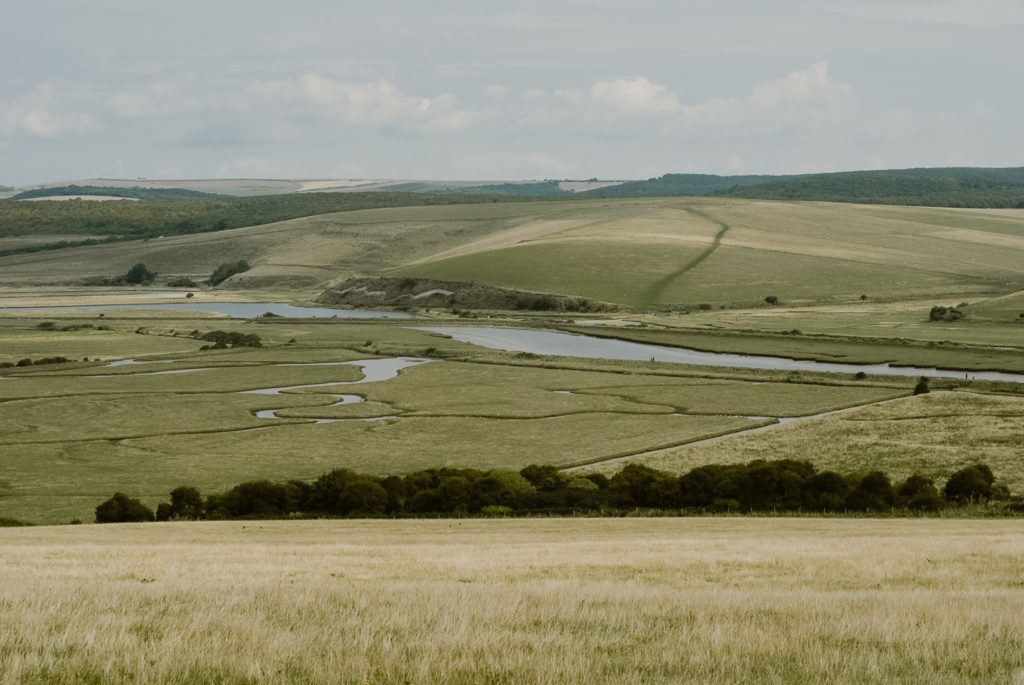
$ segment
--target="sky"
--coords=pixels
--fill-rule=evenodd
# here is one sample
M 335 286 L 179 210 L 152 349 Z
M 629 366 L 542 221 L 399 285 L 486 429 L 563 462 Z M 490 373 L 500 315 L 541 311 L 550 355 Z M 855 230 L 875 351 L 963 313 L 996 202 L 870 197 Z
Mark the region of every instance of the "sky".
M 1024 166 L 1024 0 L 673 0 L 415 1 L 281 0 L 0 0 L 0 184 L 15 186 L 87 178 L 354 178 L 464 180 L 575 179 L 643 179 L 668 173 L 771 174 L 930 166 Z

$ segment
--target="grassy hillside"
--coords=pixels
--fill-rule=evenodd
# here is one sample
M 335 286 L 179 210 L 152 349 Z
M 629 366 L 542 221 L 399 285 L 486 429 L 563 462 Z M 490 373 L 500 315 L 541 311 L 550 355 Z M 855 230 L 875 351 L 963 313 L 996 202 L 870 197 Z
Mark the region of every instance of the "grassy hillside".
M 808 303 L 873 298 L 963 297 L 980 294 L 1004 294 L 1024 286 L 1024 213 L 978 212 L 908 208 L 863 207 L 846 205 L 700 199 L 660 199 L 567 203 L 539 221 L 522 222 L 514 229 L 448 250 L 395 270 L 392 274 L 452 280 L 473 280 L 504 287 L 562 293 L 640 307 L 718 305 L 734 306 L 751 305 L 773 295 L 782 303 Z
M 75 239 L 67 236 L 80 236 L 78 243 L 101 238 L 124 240 L 208 232 L 278 222 L 294 218 L 371 208 L 462 204 L 485 202 L 489 198 L 413 193 L 374 192 L 362 193 L 317 193 L 244 197 L 212 196 L 197 192 L 198 199 L 180 199 L 193 191 L 137 188 L 95 188 L 100 194 L 129 193 L 119 196 L 140 199 L 162 199 L 162 202 L 117 202 L 0 200 L 0 239 L 22 236 L 60 235 L 48 247 L 57 248 L 69 246 L 59 241 L 74 243 Z M 26 251 L 18 247 L 0 244 L 0 255 Z M 51 193 L 52 187 L 23 193 L 36 198 L 38 193 Z M 33 250 L 45 249 L 47 245 L 40 242 Z M 56 190 L 63 194 L 70 192 L 66 186 Z
M 769 295 L 784 305 L 843 302 L 933 298 L 943 305 L 1024 291 L 1024 212 L 1002 210 L 965 210 L 702 198 L 662 198 L 633 200 L 571 200 L 399 207 L 339 212 L 238 229 L 0 257 L 0 273 L 5 283 L 67 282 L 98 275 L 122 274 L 140 260 L 158 274 L 206 276 L 221 263 L 246 259 L 254 268 L 234 284 L 251 287 L 287 284 L 312 288 L 357 276 L 410 276 L 449 281 L 471 281 L 518 290 L 559 294 L 642 308 L 761 305 Z M 129 203 L 134 207 L 173 207 L 179 203 Z
M 211 198 L 215 195 L 192 190 L 176 188 L 111 187 L 107 186 L 77 185 L 72 184 L 64 186 L 47 186 L 20 192 L 9 199 L 18 200 L 56 198 L 71 196 L 85 196 L 119 198 L 146 201 L 166 201 Z

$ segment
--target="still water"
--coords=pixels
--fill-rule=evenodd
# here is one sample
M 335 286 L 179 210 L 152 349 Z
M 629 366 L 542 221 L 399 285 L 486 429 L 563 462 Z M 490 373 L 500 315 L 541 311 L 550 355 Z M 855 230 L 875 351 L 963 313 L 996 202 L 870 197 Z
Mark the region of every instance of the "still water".
M 411 314 L 402 312 L 350 309 L 339 309 L 316 307 L 301 307 L 286 303 L 275 302 L 241 303 L 223 302 L 225 303 L 178 303 L 60 306 L 0 308 L 1 313 L 13 313 L 35 311 L 93 311 L 116 310 L 156 310 L 209 312 L 223 314 L 236 318 L 254 318 L 269 313 L 284 317 L 303 318 L 381 318 L 404 319 L 416 318 Z
M 439 333 L 460 341 L 495 349 L 536 354 L 624 360 L 670 362 L 687 364 L 739 368 L 793 371 L 810 371 L 840 373 L 858 373 L 917 377 L 964 378 L 964 372 L 956 370 L 876 364 L 848 364 L 794 359 L 779 357 L 706 352 L 683 348 L 668 347 L 550 331 L 485 327 L 417 327 L 417 329 Z M 971 379 L 1024 383 L 1024 374 L 973 371 L 967 373 Z

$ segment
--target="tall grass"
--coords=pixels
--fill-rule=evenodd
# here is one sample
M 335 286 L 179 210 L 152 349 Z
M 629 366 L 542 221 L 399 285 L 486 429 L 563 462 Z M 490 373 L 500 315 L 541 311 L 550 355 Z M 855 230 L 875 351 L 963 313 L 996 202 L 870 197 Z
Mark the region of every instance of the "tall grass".
M 1012 682 L 1024 672 L 1024 590 L 1018 577 L 1024 538 L 1016 522 L 768 519 L 581 520 L 219 523 L 1 530 L 0 539 L 0 682 L 537 683 L 750 683 Z

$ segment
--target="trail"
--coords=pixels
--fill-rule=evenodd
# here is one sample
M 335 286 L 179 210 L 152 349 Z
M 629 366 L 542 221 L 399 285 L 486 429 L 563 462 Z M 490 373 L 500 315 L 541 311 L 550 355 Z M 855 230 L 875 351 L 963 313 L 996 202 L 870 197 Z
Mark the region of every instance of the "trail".
M 695 268 L 714 253 L 719 246 L 723 237 L 731 226 L 701 211 L 688 207 L 683 210 L 712 222 L 720 226 L 720 230 L 715 235 L 710 245 L 696 257 L 688 262 L 679 269 L 663 277 L 651 285 L 641 296 L 641 300 L 650 306 L 657 305 L 663 293 L 673 281 Z

